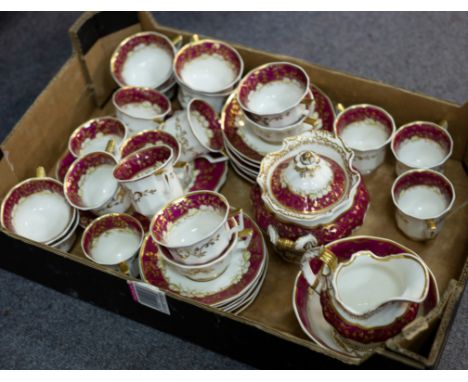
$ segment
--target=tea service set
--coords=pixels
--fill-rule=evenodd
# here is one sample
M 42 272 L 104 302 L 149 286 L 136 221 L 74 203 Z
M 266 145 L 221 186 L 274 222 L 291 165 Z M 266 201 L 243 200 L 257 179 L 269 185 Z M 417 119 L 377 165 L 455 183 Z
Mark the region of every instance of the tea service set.
M 268 252 L 263 233 L 281 258 L 301 265 L 294 284 L 292 303 L 300 327 L 315 343 L 337 353 L 360 358 L 403 330 L 405 326 L 432 310 L 439 300 L 436 279 L 424 261 L 413 251 L 389 239 L 369 236 L 350 236 L 363 223 L 371 201 L 364 180 L 384 162 L 389 145 L 396 160 L 396 178 L 389 192 L 394 203 L 396 226 L 413 241 L 435 239 L 455 201 L 455 188 L 442 171 L 453 150 L 453 141 L 444 123 L 415 121 L 396 128 L 393 117 L 381 107 L 368 104 L 335 107 L 328 96 L 312 82 L 304 68 L 289 62 L 271 62 L 255 68 L 243 76 L 244 62 L 238 51 L 225 42 L 195 36 L 184 46 L 180 37 L 172 40 L 157 32 L 140 32 L 122 41 L 111 56 L 110 71 L 119 87 L 111 97 L 116 116 L 97 117 L 82 124 L 70 135 L 68 150 L 59 161 L 55 179 L 47 177 L 43 168 L 38 169 L 37 176 L 17 184 L 2 200 L 1 226 L 14 233 L 68 252 L 73 244 L 80 221 L 84 227 L 81 244 L 84 255 L 94 262 L 129 274 L 157 287 L 236 314 L 247 308 L 257 297 L 267 272 Z M 251 184 L 253 219 L 240 210 L 233 208 L 219 190 L 226 180 L 227 160 L 237 174 Z M 182 110 L 172 110 L 172 97 L 176 97 Z

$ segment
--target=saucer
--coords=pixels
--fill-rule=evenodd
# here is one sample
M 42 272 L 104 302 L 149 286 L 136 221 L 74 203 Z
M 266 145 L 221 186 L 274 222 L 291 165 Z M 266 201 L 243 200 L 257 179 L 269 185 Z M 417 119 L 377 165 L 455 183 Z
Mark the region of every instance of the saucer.
M 280 150 L 283 144 L 273 144 L 264 141 L 245 128 L 240 128 L 239 121 L 244 120 L 243 116 L 243 112 L 234 93 L 229 98 L 223 109 L 221 119 L 222 128 L 225 139 L 230 146 L 230 148 L 242 157 L 258 165 L 267 153 Z M 328 96 L 315 85 L 311 85 L 310 87 L 315 99 L 315 109 L 322 121 L 322 129 L 333 133 L 333 125 L 335 117 L 335 113 L 333 105 Z
M 211 163 L 206 158 L 195 158 L 193 168 L 196 175 L 192 177 L 193 181 L 185 192 L 188 192 L 202 190 L 218 191 L 224 184 L 226 180 L 228 168 L 227 162 Z
M 245 250 L 234 250 L 231 263 L 223 274 L 214 280 L 203 282 L 194 281 L 178 274 L 173 270 L 161 259 L 159 248 L 149 235 L 145 239 L 140 251 L 139 260 L 140 270 L 143 280 L 153 285 L 193 299 L 199 302 L 210 305 L 217 305 L 237 299 L 258 280 L 262 269 L 267 258 L 267 253 L 261 231 L 251 218 L 244 214 L 244 227 L 253 229 L 253 235 L 249 247 Z
M 322 347 L 342 355 L 359 359 L 363 357 L 365 350 L 362 353 L 358 350 L 351 351 L 350 349 L 346 349 L 344 343 L 336 333 L 335 329 L 326 321 L 322 313 L 322 308 L 319 295 L 311 290 L 308 284 L 300 271 L 296 278 L 292 301 L 295 314 L 302 329 L 309 338 Z M 361 250 L 371 250 L 379 256 L 385 257 L 393 254 L 404 253 L 410 253 L 414 254 L 414 252 L 393 241 L 386 239 L 368 236 L 356 236 L 335 241 L 327 246 L 340 260 L 346 260 L 354 253 Z M 430 282 L 429 292 L 425 300 L 421 305 L 419 311 L 418 316 L 423 316 L 429 313 L 437 304 L 439 300 L 439 294 L 436 280 L 429 268 Z

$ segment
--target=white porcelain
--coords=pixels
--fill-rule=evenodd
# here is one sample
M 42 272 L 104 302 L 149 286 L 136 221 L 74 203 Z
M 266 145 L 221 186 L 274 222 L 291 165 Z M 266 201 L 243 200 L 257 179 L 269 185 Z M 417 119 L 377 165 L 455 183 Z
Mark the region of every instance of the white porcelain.
M 88 225 L 83 234 L 81 244 L 83 252 L 87 258 L 98 264 L 110 266 L 116 270 L 119 270 L 126 274 L 137 277 L 139 273 L 136 257 L 143 240 L 144 231 L 138 220 L 131 216 L 126 214 L 108 214 L 95 219 L 92 223 Z
M 175 112 L 173 116 L 165 121 L 161 129 L 173 135 L 177 140 L 180 146 L 181 151 L 180 160 L 184 162 L 189 162 L 193 160 L 197 157 L 204 156 L 211 153 L 216 153 L 220 151 L 222 147 L 222 135 L 220 126 L 216 118 L 216 112 L 204 101 L 197 99 L 193 99 L 189 104 L 186 110 Z M 203 109 L 203 112 L 198 111 Z
M 115 50 L 110 61 L 110 70 L 114 79 L 121 87 L 126 86 L 140 86 L 152 88 L 167 87 L 167 81 L 172 77 L 172 62 L 176 53 L 176 49 L 172 41 L 162 34 L 155 32 L 145 31 L 133 35 L 123 40 Z
M 117 90 L 113 95 L 112 100 L 116 113 L 117 118 L 121 120 L 128 128 L 130 137 L 142 131 L 158 129 L 168 114 L 171 113 L 171 104 L 168 98 L 163 94 L 150 88 L 132 87 L 125 87 Z
M 173 168 L 173 151 L 169 146 L 161 145 L 138 150 L 122 159 L 115 168 L 113 174 L 116 180 L 124 187 L 128 190 L 131 196 L 133 206 L 137 212 L 148 217 L 152 217 L 157 211 L 169 201 L 175 199 L 183 194 L 183 188 Z
M 374 105 L 364 104 L 359 104 L 347 108 L 340 113 L 335 120 L 334 125 L 334 133 L 341 138 L 345 144 L 353 150 L 355 154 L 353 162 L 354 167 L 362 174 L 369 174 L 372 172 L 384 162 L 388 144 L 389 144 L 393 136 L 395 129 L 395 124 L 391 115 L 383 109 Z
M 114 148 L 111 153 L 118 159 L 120 155 L 119 152 L 119 148 L 122 142 L 127 138 L 128 130 L 125 124 L 117 118 L 107 116 L 91 119 L 82 124 L 74 130 L 69 139 L 68 148 L 71 154 L 78 158 L 94 152 L 105 152 L 110 140 L 112 140 L 114 144 Z
M 341 140 L 324 131 L 317 130 L 305 133 L 297 137 L 291 137 L 284 140 L 281 150 L 266 155 L 262 161 L 257 181 L 262 191 L 262 200 L 266 205 L 280 220 L 300 225 L 304 227 L 314 227 L 332 222 L 345 211 L 351 208 L 361 179 L 360 175 L 351 165 L 354 155 L 351 150 L 344 146 Z M 281 199 L 275 193 L 272 186 L 273 182 L 277 182 L 278 175 L 275 171 L 281 163 L 285 163 L 287 160 L 289 163 L 282 173 L 281 180 L 291 193 L 302 196 L 306 209 L 293 209 L 288 206 L 289 198 L 285 196 Z M 336 185 L 339 195 L 332 194 L 336 199 L 333 203 L 322 200 L 325 195 L 330 195 L 331 186 L 335 187 L 335 172 L 339 168 L 344 178 L 342 185 Z M 305 203 L 305 197 L 318 201 L 312 205 Z
M 285 62 L 276 62 L 267 64 L 254 69 L 243 78 L 240 83 L 237 92 L 237 98 L 240 105 L 246 115 L 255 122 L 266 127 L 285 127 L 296 123 L 308 113 L 313 97 L 309 90 L 310 81 L 306 72 L 300 67 L 294 64 Z M 309 93 L 310 97 L 306 98 Z
M 395 216 L 397 224 L 401 231 L 414 240 L 426 240 L 434 238 L 439 233 L 443 226 L 444 219 L 453 206 L 456 197 L 454 188 L 451 182 L 443 175 L 433 170 L 410 170 L 400 175 L 394 182 L 391 190 L 393 202 L 396 208 Z
M 232 213 L 227 199 L 220 193 L 209 191 L 196 191 L 188 193 L 182 197 L 169 203 L 153 217 L 150 228 L 153 239 L 157 244 L 168 249 L 176 261 L 180 263 L 190 265 L 206 263 L 218 257 L 229 245 L 233 236 L 244 229 L 243 214 L 239 213 L 239 223 L 231 226 L 228 220 Z
M 64 193 L 67 200 L 71 205 L 79 210 L 85 211 L 89 211 L 98 216 L 110 213 L 123 213 L 130 207 L 131 201 L 129 196 L 113 176 L 113 171 L 118 162 L 114 156 L 106 152 L 94 152 L 77 159 L 68 169 L 64 179 Z
M 231 91 L 239 80 L 242 74 L 244 65 L 242 58 L 237 51 L 231 46 L 222 41 L 206 39 L 200 40 L 198 36 L 193 36 L 191 43 L 185 45 L 177 54 L 174 60 L 173 70 L 177 80 L 184 89 L 189 90 L 193 93 L 209 95 L 219 93 L 225 93 Z
M 453 149 L 453 140 L 446 128 L 431 122 L 423 121 L 415 121 L 399 127 L 392 140 L 391 148 L 396 159 L 396 172 L 398 176 L 409 169 L 431 169 L 436 171 L 443 172 L 445 163 L 451 156 Z
M 1 223 L 3 227 L 9 231 L 34 241 L 50 244 L 60 241 L 76 220 L 77 211 L 71 206 L 67 202 L 63 194 L 63 184 L 54 179 L 46 177 L 40 167 L 36 178 L 31 178 L 19 183 L 12 188 L 5 197 L 2 202 L 1 213 Z
M 281 144 L 284 139 L 291 136 L 296 136 L 301 134 L 306 131 L 314 129 L 321 129 L 321 121 L 314 109 L 313 103 L 312 103 L 310 112 L 306 112 L 298 121 L 290 125 L 283 127 L 272 127 L 264 126 L 254 121 L 246 114 L 244 114 L 244 120 L 239 120 L 239 126 L 243 126 L 258 137 L 267 142 L 274 144 Z
M 168 263 L 179 273 L 193 280 L 206 282 L 214 279 L 220 276 L 227 268 L 230 264 L 234 248 L 241 250 L 247 248 L 250 242 L 251 234 L 246 237 L 239 238 L 236 231 L 232 236 L 229 244 L 219 256 L 212 260 L 202 264 L 190 265 L 184 264 L 177 261 L 175 259 L 167 248 L 160 246 L 161 254 Z M 237 226 L 235 219 L 231 218 L 230 221 L 231 227 Z

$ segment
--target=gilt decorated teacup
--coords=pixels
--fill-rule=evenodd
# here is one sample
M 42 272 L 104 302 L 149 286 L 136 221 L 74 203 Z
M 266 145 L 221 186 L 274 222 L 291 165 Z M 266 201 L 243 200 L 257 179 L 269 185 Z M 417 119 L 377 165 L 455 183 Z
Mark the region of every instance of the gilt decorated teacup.
M 1 208 L 1 224 L 6 230 L 28 239 L 46 244 L 51 244 L 59 242 L 75 222 L 77 213 L 76 209 L 69 205 L 64 195 L 62 183 L 54 179 L 46 177 L 44 169 L 40 167 L 37 172 L 38 177 L 28 179 L 21 182 L 12 188 L 8 193 L 3 200 Z
M 382 164 L 385 158 L 387 147 L 391 140 L 395 130 L 395 124 L 391 115 L 383 109 L 377 106 L 366 104 L 360 104 L 348 107 L 339 114 L 335 120 L 334 125 L 335 134 L 342 139 L 347 146 L 352 149 L 355 155 L 353 161 L 353 165 L 361 174 L 369 174 Z
M 158 129 L 164 120 L 171 111 L 171 104 L 168 98 L 163 94 L 151 88 L 133 87 L 125 87 L 117 90 L 113 96 L 113 103 L 116 111 L 116 115 L 118 119 L 125 123 L 129 131 L 130 136 L 145 130 L 153 130 Z
M 167 91 L 173 82 L 173 78 L 172 63 L 176 53 L 176 48 L 171 40 L 164 35 L 156 32 L 146 31 L 131 36 L 122 41 L 113 53 L 110 63 L 110 70 L 114 79 L 120 87 L 131 86 L 139 86 L 157 89 L 163 91 Z
M 193 99 L 189 104 L 186 110 L 177 112 L 163 124 L 162 130 L 171 134 L 176 138 L 179 143 L 181 151 L 180 160 L 184 162 L 189 162 L 197 157 L 219 152 L 223 147 L 223 141 L 221 129 L 215 110 L 210 105 L 203 101 L 198 99 Z
M 229 203 L 223 195 L 210 191 L 196 191 L 187 194 L 180 198 L 174 200 L 161 209 L 153 218 L 150 227 L 150 232 L 154 240 L 161 246 L 166 247 L 177 262 L 190 265 L 205 263 L 218 257 L 228 246 L 234 233 L 244 230 L 242 215 L 240 224 L 231 227 L 228 221 L 231 214 Z
M 453 147 L 453 139 L 445 128 L 434 123 L 425 121 L 418 121 L 409 123 L 400 127 L 396 132 L 391 143 L 391 148 L 396 159 L 396 173 L 399 175 L 408 170 L 417 168 L 424 169 L 431 169 L 436 171 L 443 172 L 445 162 L 448 160 L 452 153 Z
M 110 213 L 121 213 L 126 211 L 130 207 L 131 201 L 125 190 L 117 181 L 113 175 L 114 167 L 118 164 L 114 156 L 106 152 L 95 152 L 86 155 L 76 160 L 70 167 L 65 175 L 64 184 L 64 192 L 67 199 L 72 206 L 83 211 L 90 211 L 96 215 L 104 215 Z
M 313 98 L 306 97 L 309 93 L 310 80 L 306 72 L 300 67 L 294 64 L 283 62 L 274 62 L 255 68 L 242 79 L 237 90 L 237 96 L 239 104 L 245 113 L 250 119 L 259 124 L 268 127 L 285 127 L 294 124 L 307 114 Z
M 82 249 L 86 257 L 98 264 L 109 266 L 126 274 L 135 277 L 139 274 L 136 256 L 142 243 L 144 234 L 143 228 L 137 219 L 127 214 L 108 214 L 100 217 L 91 222 L 84 231 L 81 242 Z
M 179 143 L 174 136 L 167 132 L 162 130 L 146 130 L 148 131 L 143 131 L 129 138 L 122 144 L 120 152 L 121 152 L 121 157 L 123 158 L 140 149 L 153 146 L 162 145 L 168 145 L 173 151 L 173 158 L 174 170 L 184 188 L 186 188 L 193 180 L 194 175 L 193 168 L 193 162 L 184 162 L 179 160 L 181 152 Z
M 116 180 L 128 190 L 131 197 L 133 206 L 137 212 L 148 217 L 152 216 L 164 205 L 171 200 L 180 196 L 184 193 L 180 182 L 173 169 L 173 151 L 168 145 L 160 145 L 140 149 L 127 156 L 120 161 L 114 169 L 113 174 Z
M 209 94 L 225 93 L 232 91 L 242 75 L 244 65 L 240 54 L 231 46 L 221 41 L 205 39 L 201 40 L 196 40 L 184 46 L 176 55 L 173 65 L 174 73 L 179 84 L 185 89 L 196 93 Z
M 188 265 L 177 261 L 167 247 L 160 246 L 162 256 L 166 262 L 180 274 L 196 281 L 210 281 L 220 276 L 227 268 L 230 264 L 234 248 L 238 249 L 238 236 L 236 232 L 232 237 L 227 247 L 223 250 L 219 256 L 205 263 L 192 265 Z M 234 227 L 238 224 L 233 217 L 229 221 L 230 227 Z
M 426 240 L 434 238 L 442 228 L 444 220 L 454 203 L 455 199 L 455 191 L 451 182 L 442 174 L 433 170 L 409 170 L 398 177 L 393 184 L 391 191 L 392 196 L 396 209 L 395 215 L 397 224 L 401 231 L 414 240 Z
M 68 147 L 71 154 L 78 158 L 90 153 L 97 152 L 105 152 L 110 140 L 114 141 L 114 148 L 112 153 L 118 158 L 120 144 L 126 139 L 127 133 L 127 127 L 119 119 L 112 117 L 100 117 L 87 121 L 74 130 L 69 139 Z

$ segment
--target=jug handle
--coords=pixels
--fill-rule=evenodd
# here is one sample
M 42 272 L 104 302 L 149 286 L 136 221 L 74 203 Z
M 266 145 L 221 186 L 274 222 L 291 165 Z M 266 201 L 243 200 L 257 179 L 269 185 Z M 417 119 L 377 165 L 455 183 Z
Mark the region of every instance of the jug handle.
M 321 282 L 324 276 L 326 276 L 332 272 L 336 270 L 338 261 L 335 255 L 328 249 L 322 246 L 321 248 L 308 249 L 305 253 L 301 260 L 301 269 L 304 277 L 314 292 L 319 293 L 320 289 Z M 310 261 L 312 258 L 317 258 L 321 263 L 319 271 L 315 274 L 311 268 Z

